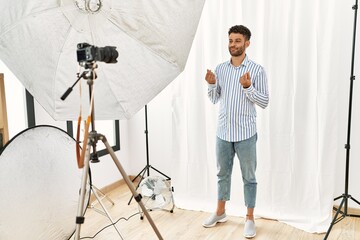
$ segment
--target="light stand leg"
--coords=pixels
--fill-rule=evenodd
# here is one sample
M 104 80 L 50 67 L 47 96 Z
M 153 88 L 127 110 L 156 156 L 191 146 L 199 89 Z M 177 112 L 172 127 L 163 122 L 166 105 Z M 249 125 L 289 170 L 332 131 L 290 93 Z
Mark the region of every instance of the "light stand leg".
M 99 135 L 98 134 L 100 141 L 101 139 L 105 146 L 122 176 L 129 188 L 136 201 L 137 201 L 142 210 L 149 222 L 157 236 L 159 240 L 163 239 L 160 233 L 143 203 L 141 200 L 141 195 L 137 193 L 131 181 L 126 173 L 123 168 L 113 150 L 107 141 L 105 136 L 103 135 Z
M 338 218 L 338 216 L 341 211 L 341 209 L 344 203 L 345 199 L 344 197 L 340 204 L 339 208 L 338 208 L 334 217 L 326 234 L 324 238 L 324 240 L 326 240 L 328 237 L 331 231 L 333 226 L 338 222 L 342 220 L 342 219 L 346 217 L 343 214 L 342 216 Z
M 91 186 L 95 196 L 97 200 L 97 202 L 93 203 L 90 204 L 90 208 L 91 208 L 100 213 L 101 214 L 103 214 L 104 213 L 100 211 L 102 210 L 98 210 L 95 206 L 98 202 L 99 204 L 101 200 L 105 198 L 105 199 L 113 205 L 115 205 L 115 204 L 108 196 L 95 186 L 92 183 L 92 186 Z M 95 193 L 96 191 L 96 195 Z
M 142 179 L 144 179 L 144 176 L 147 170 L 149 173 L 148 166 L 147 166 L 131 181 L 133 182 L 141 175 L 140 181 L 138 183 L 136 187 L 136 191 L 138 189 Z M 133 198 L 133 194 L 130 198 L 129 202 L 128 203 L 129 206 Z
M 123 238 L 120 232 L 117 228 L 114 221 L 113 220 L 110 215 L 103 203 L 102 203 L 98 194 L 96 191 L 93 191 L 93 192 L 95 196 L 102 208 L 105 213 L 105 214 L 108 218 L 112 224 L 116 231 L 119 235 L 121 238 L 122 240 Z

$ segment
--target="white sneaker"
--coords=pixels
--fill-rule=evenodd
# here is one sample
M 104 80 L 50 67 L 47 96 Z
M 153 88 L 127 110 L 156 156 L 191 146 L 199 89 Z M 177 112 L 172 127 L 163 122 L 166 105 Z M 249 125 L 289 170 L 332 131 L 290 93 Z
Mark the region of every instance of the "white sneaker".
M 256 233 L 255 224 L 253 220 L 247 220 L 245 221 L 244 232 L 244 237 L 247 238 L 252 238 L 256 236 Z
M 205 220 L 202 225 L 207 228 L 214 227 L 218 222 L 222 223 L 227 221 L 227 218 L 226 213 L 223 214 L 219 216 L 215 213 L 213 213 L 210 217 Z

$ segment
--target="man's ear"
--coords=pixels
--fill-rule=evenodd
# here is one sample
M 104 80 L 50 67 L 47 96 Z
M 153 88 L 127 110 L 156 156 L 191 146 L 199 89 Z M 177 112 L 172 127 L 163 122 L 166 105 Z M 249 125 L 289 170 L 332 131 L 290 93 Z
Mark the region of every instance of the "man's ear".
M 250 40 L 247 40 L 245 43 L 246 48 L 249 47 L 250 43 Z

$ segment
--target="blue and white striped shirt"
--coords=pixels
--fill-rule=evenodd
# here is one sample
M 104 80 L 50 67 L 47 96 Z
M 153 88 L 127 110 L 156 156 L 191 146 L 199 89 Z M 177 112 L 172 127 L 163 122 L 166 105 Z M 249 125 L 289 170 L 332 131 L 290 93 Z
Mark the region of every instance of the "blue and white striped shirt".
M 216 80 L 216 84 L 209 84 L 208 89 L 208 95 L 212 103 L 220 102 L 217 132 L 217 136 L 225 141 L 234 142 L 241 141 L 249 138 L 256 134 L 256 113 L 255 104 L 263 108 L 267 107 L 269 100 L 268 86 L 266 74 L 262 66 L 250 60 L 246 54 L 246 56 L 241 65 L 236 67 L 231 64 L 230 60 L 218 65 L 215 70 Z M 250 72 L 251 86 L 247 88 L 243 88 L 240 82 L 240 77 L 247 72 Z

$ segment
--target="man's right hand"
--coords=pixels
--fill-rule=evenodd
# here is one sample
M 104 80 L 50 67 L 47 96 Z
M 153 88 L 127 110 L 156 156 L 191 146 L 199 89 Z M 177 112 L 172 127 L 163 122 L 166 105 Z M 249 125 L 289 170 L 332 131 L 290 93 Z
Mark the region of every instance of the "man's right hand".
M 215 74 L 211 71 L 212 70 L 207 69 L 207 74 L 206 72 L 205 80 L 210 84 L 215 84 L 216 82 Z

